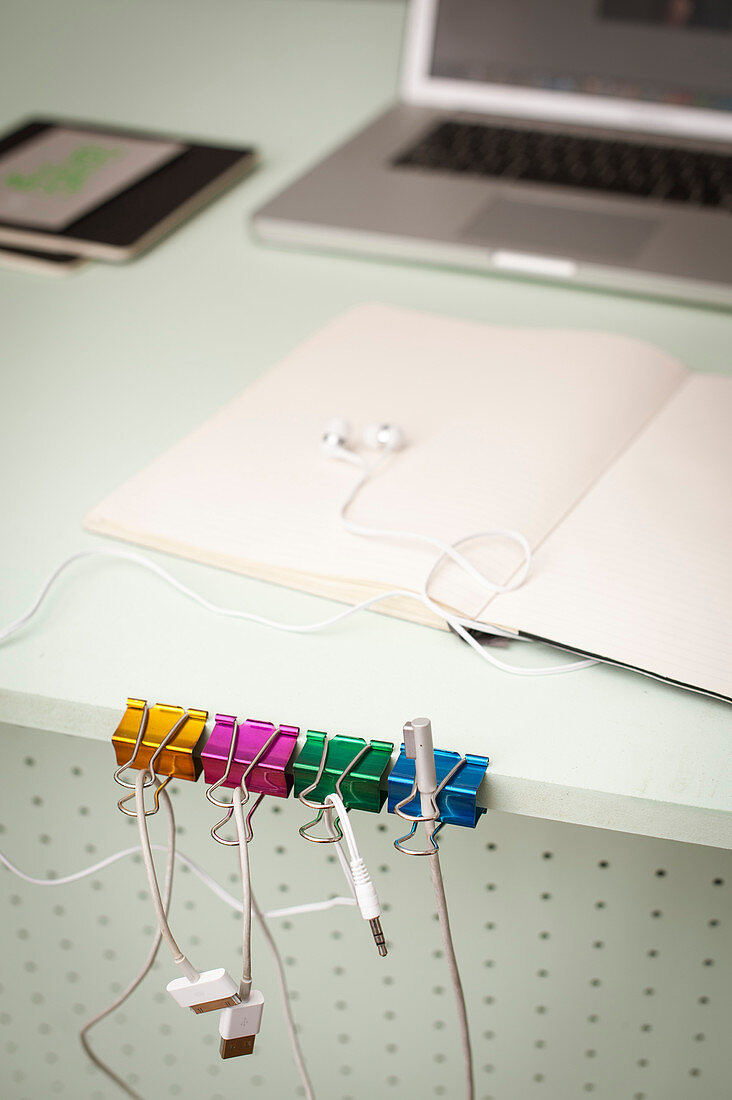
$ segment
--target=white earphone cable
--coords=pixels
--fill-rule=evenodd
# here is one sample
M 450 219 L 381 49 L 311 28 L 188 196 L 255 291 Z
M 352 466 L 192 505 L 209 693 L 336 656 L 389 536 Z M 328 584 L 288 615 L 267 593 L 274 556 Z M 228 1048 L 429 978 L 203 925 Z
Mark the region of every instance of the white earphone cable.
M 470 535 L 469 539 L 501 537 L 517 543 L 524 553 L 524 560 L 512 579 L 506 584 L 494 583 L 477 569 L 455 548 L 467 538 L 451 544 L 436 537 L 412 531 L 363 525 L 347 518 L 346 513 L 362 489 L 378 471 L 389 456 L 369 466 L 360 456 L 342 448 L 339 458 L 349 454 L 356 460 L 353 464 L 361 469 L 362 475 L 341 506 L 339 516 L 344 527 L 349 531 L 362 537 L 392 539 L 420 542 L 440 550 L 440 557 L 430 570 L 425 589 L 444 557 L 448 557 L 491 594 L 513 591 L 523 584 L 531 566 L 532 551 L 527 539 L 518 531 L 506 529 L 496 529 Z
M 541 676 L 577 670 L 598 663 L 593 660 L 584 660 L 564 665 L 545 668 L 528 668 L 506 664 L 485 651 L 484 647 L 462 631 L 461 626 L 485 630 L 485 625 L 450 615 L 423 592 L 419 593 L 404 589 L 397 589 L 378 594 L 323 620 L 308 624 L 287 624 L 248 612 L 215 604 L 188 587 L 151 559 L 130 551 L 91 548 L 78 551 L 64 559 L 50 574 L 29 610 L 0 631 L 0 645 L 21 630 L 35 615 L 60 575 L 70 566 L 81 559 L 97 557 L 126 561 L 150 572 L 209 612 L 254 623 L 286 632 L 303 634 L 314 633 L 327 629 L 359 612 L 391 598 L 400 597 L 419 601 L 450 626 L 487 662 L 502 670 L 519 675 Z

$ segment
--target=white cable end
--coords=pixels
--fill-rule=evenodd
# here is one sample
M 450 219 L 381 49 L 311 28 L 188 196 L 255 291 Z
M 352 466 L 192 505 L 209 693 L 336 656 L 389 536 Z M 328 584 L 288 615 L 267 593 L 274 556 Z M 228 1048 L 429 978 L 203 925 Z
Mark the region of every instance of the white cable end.
M 203 972 L 197 981 L 193 982 L 185 977 L 175 979 L 168 983 L 167 990 L 173 998 L 180 1006 L 189 1008 L 197 1014 L 238 1006 L 241 1000 L 236 983 L 223 967 Z
M 359 858 L 350 862 L 350 867 L 355 890 L 357 903 L 364 919 L 371 920 L 380 917 L 381 910 L 377 894 L 363 859 Z
M 380 921 L 381 909 L 377 894 L 363 859 L 359 858 L 350 862 L 350 867 L 356 898 L 362 917 L 369 922 L 372 934 L 380 956 L 385 957 L 387 953 L 386 943 Z
M 238 1005 L 224 1009 L 221 1013 L 219 1021 L 219 1033 L 221 1037 L 220 1054 L 222 1059 L 251 1054 L 254 1048 L 255 1038 L 260 1029 L 264 1003 L 263 994 L 257 990 L 252 990 L 248 998 Z

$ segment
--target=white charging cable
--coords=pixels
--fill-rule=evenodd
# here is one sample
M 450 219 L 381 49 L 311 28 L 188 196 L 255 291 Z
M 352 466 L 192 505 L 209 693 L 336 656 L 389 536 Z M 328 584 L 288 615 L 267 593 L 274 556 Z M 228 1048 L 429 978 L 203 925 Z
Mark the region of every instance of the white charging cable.
M 289 916 L 332 907 L 332 901 L 262 913 L 252 891 L 251 896 L 252 908 L 273 957 L 293 1059 L 297 1068 L 307 1100 L 314 1100 L 314 1093 L 296 1031 L 285 970 L 278 948 L 267 923 L 269 916 Z M 243 902 L 232 895 L 192 859 L 177 849 L 175 843 L 175 821 L 172 805 L 166 790 L 161 789 L 160 799 L 168 821 L 168 845 L 150 845 L 153 850 L 167 852 L 165 880 L 162 893 L 164 909 L 167 915 L 172 890 L 174 862 L 178 861 L 191 870 L 207 888 L 232 909 L 241 913 L 243 909 Z M 86 1023 L 80 1031 L 80 1039 L 86 1055 L 106 1076 L 133 1100 L 142 1100 L 141 1096 L 95 1053 L 89 1043 L 88 1034 L 97 1024 L 117 1010 L 139 986 L 152 968 L 162 939 L 161 930 L 157 929 L 148 956 L 139 972 L 113 1002 Z M 141 855 L 138 846 L 121 850 L 79 871 L 55 878 L 40 878 L 27 874 L 11 861 L 4 853 L 0 852 L 0 863 L 21 880 L 29 884 L 45 887 L 62 887 L 96 874 L 124 858 Z M 356 902 L 350 899 L 339 899 L 341 903 L 352 905 Z
M 140 848 L 147 877 L 152 902 L 161 935 L 172 955 L 175 963 L 190 982 L 195 984 L 202 976 L 180 949 L 172 933 L 168 922 L 166 908 L 162 899 L 156 873 L 145 813 L 143 790 L 147 775 L 147 771 L 138 771 L 135 784 L 136 817 L 140 842 Z
M 152 969 L 162 940 L 162 933 L 158 927 L 143 966 L 122 992 L 106 1007 L 83 1025 L 79 1032 L 79 1039 L 86 1055 L 108 1078 L 134 1100 L 142 1100 L 139 1094 L 94 1052 L 89 1042 L 89 1033 L 93 1027 L 116 1011 L 134 992 Z M 172 804 L 167 791 L 162 787 L 160 798 L 167 820 L 168 831 L 167 858 L 162 900 L 163 913 L 167 915 L 171 899 L 176 852 L 175 839 L 175 819 Z M 38 880 L 22 873 L 0 854 L 0 860 L 10 869 L 26 881 L 41 885 L 59 885 L 74 881 L 90 873 L 89 869 L 63 878 L 50 880 Z M 109 861 L 102 861 L 103 866 L 108 865 Z M 134 852 L 139 855 L 139 848 Z M 96 871 L 97 867 L 90 870 Z
M 242 892 L 242 976 L 239 989 L 240 995 L 244 1001 L 249 997 L 252 987 L 252 962 L 251 943 L 252 921 L 252 894 L 248 844 L 243 809 L 243 794 L 241 786 L 237 786 L 233 793 L 233 810 L 238 842 L 236 846 L 240 868 Z

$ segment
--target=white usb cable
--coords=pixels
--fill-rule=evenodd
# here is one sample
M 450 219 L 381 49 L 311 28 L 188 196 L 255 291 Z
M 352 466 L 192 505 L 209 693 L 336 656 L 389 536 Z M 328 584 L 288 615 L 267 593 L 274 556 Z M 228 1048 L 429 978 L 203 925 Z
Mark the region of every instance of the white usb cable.
M 171 931 L 160 893 L 148 829 L 144 803 L 144 792 L 147 770 L 142 770 L 137 773 L 135 784 L 136 817 L 143 861 L 147 877 L 151 899 L 162 938 L 169 949 L 175 963 L 181 971 L 183 976 L 168 983 L 167 991 L 181 1007 L 188 1008 L 198 1015 L 238 1004 L 241 998 L 234 980 L 223 967 L 199 972 L 180 949 Z
M 316 1100 L 295 1027 L 285 970 L 278 948 L 267 923 L 267 916 L 290 916 L 302 912 L 311 912 L 321 907 L 321 902 L 265 914 L 261 911 L 252 892 L 252 906 L 274 962 L 292 1054 L 307 1100 Z M 231 895 L 192 859 L 175 847 L 175 822 L 173 808 L 167 792 L 164 788 L 160 793 L 160 801 L 168 820 L 168 845 L 150 845 L 154 850 L 165 851 L 167 855 L 166 872 L 162 894 L 164 908 L 167 914 L 172 890 L 174 861 L 178 861 L 191 870 L 207 888 L 232 909 L 241 912 L 243 903 Z M 157 929 L 148 956 L 139 972 L 113 1002 L 85 1024 L 80 1031 L 80 1039 L 85 1053 L 102 1072 L 133 1100 L 144 1100 L 141 1096 L 106 1064 L 91 1048 L 88 1037 L 90 1030 L 118 1009 L 140 985 L 153 966 L 162 938 L 161 930 Z M 140 847 L 131 847 L 117 852 L 96 863 L 71 874 L 54 878 L 40 878 L 27 874 L 11 861 L 4 853 L 0 852 L 0 861 L 11 873 L 28 884 L 45 887 L 62 887 L 99 873 L 125 857 L 140 855 Z M 341 899 L 354 905 L 353 899 Z M 331 907 L 331 902 L 326 902 L 324 907 Z
M 144 867 L 146 872 L 151 899 L 162 938 L 171 952 L 173 960 L 190 982 L 197 982 L 201 976 L 200 972 L 194 967 L 180 949 L 170 929 L 165 906 L 161 897 L 150 841 L 145 812 L 143 792 L 147 771 L 138 771 L 135 783 L 136 818 Z

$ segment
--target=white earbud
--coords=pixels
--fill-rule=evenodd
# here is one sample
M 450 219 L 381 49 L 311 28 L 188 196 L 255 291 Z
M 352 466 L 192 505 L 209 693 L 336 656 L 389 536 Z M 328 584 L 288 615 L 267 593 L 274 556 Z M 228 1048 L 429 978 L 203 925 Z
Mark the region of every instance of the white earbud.
M 335 458 L 342 457 L 343 452 L 347 451 L 350 439 L 350 425 L 348 421 L 342 418 L 333 418 L 326 425 L 321 441 L 321 447 L 324 453 Z
M 364 431 L 363 439 L 366 446 L 372 449 L 390 452 L 404 447 L 406 440 L 403 432 L 398 426 L 382 423 L 369 425 Z

